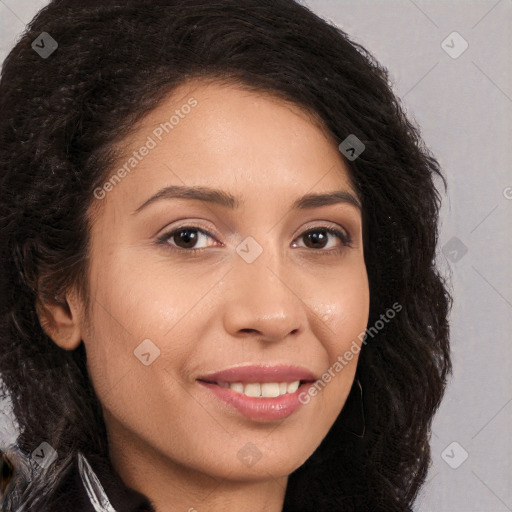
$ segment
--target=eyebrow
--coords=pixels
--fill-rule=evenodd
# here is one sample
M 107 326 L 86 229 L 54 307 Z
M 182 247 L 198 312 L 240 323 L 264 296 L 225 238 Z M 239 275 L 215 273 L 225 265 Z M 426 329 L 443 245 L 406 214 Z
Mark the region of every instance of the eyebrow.
M 221 190 L 202 186 L 189 187 L 189 186 L 174 185 L 161 189 L 137 208 L 132 214 L 136 214 L 150 205 L 160 200 L 180 199 L 199 200 L 209 203 L 216 204 L 234 210 L 240 207 L 240 201 L 232 195 Z M 350 204 L 361 210 L 362 206 L 358 198 L 350 192 L 345 190 L 337 190 L 332 192 L 320 193 L 313 193 L 307 194 L 298 199 L 293 203 L 291 208 L 300 210 L 342 203 Z

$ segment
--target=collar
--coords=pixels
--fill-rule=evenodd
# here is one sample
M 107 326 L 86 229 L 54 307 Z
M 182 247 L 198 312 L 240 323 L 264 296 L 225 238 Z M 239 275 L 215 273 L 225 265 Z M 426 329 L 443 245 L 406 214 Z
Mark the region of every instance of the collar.
M 55 495 L 56 499 L 55 506 L 52 510 L 56 512 L 72 510 L 78 512 L 155 512 L 154 507 L 146 496 L 126 486 L 111 464 L 109 460 L 102 457 L 78 453 L 73 462 L 73 466 L 57 489 Z

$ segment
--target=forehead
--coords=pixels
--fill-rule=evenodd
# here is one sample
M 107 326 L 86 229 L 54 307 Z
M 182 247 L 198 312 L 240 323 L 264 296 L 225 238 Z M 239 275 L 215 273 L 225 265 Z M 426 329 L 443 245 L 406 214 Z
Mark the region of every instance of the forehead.
M 172 185 L 214 187 L 229 191 L 241 201 L 242 206 L 255 202 L 261 205 L 263 198 L 293 199 L 309 191 L 341 189 L 355 192 L 350 179 L 349 171 L 340 154 L 333 136 L 325 129 L 316 116 L 296 105 L 265 92 L 251 91 L 234 84 L 205 81 L 194 81 L 180 85 L 136 125 L 130 135 L 117 144 L 120 156 L 104 182 L 112 182 L 103 202 L 134 209 L 160 188 Z

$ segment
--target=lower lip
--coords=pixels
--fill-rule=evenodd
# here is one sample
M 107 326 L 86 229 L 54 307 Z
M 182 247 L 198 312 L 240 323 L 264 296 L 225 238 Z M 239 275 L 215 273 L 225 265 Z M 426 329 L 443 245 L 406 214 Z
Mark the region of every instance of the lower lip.
M 287 393 L 278 397 L 268 398 L 264 398 L 250 397 L 227 388 L 212 383 L 201 381 L 197 381 L 212 392 L 220 399 L 233 407 L 239 412 L 250 420 L 263 422 L 281 420 L 291 415 L 301 404 L 298 398 L 299 394 L 303 392 L 305 388 L 309 387 L 311 383 L 302 384 L 295 393 Z

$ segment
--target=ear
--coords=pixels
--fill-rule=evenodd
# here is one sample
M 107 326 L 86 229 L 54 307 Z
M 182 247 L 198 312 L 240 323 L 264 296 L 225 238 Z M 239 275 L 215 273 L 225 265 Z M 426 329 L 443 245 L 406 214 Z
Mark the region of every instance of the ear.
M 70 293 L 65 299 L 59 300 L 56 298 L 55 302 L 50 302 L 44 303 L 38 298 L 36 302 L 36 309 L 41 326 L 48 336 L 60 347 L 66 350 L 73 350 L 79 346 L 82 340 L 81 331 L 81 314 L 80 303 L 76 298 L 74 294 Z

